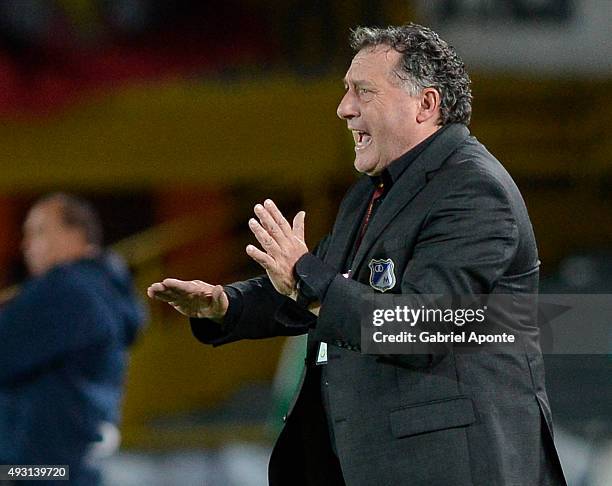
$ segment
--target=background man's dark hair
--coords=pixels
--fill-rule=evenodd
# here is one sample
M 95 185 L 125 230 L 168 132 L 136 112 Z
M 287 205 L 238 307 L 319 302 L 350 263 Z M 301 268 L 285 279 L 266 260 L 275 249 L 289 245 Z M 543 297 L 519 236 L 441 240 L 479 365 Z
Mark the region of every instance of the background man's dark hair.
M 401 81 L 407 82 L 413 96 L 418 94 L 422 89 L 430 87 L 437 89 L 441 96 L 440 117 L 439 124 L 460 123 L 470 125 L 472 95 L 470 87 L 470 79 L 465 69 L 465 65 L 452 46 L 442 39 L 433 30 L 416 24 L 410 23 L 402 26 L 392 26 L 384 28 L 358 27 L 351 32 L 351 47 L 356 51 L 369 47 L 386 45 L 401 53 L 402 57 L 395 73 Z
M 51 202 L 55 202 L 59 203 L 63 221 L 65 225 L 82 231 L 88 243 L 97 247 L 101 247 L 103 243 L 103 233 L 100 219 L 97 213 L 89 202 L 77 196 L 67 193 L 59 192 L 47 195 L 38 200 L 36 204 Z

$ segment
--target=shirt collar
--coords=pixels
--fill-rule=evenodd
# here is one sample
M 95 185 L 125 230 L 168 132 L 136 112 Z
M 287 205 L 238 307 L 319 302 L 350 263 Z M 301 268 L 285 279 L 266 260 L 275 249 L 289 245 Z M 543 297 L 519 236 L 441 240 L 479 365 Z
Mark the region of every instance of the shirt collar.
M 376 176 L 371 176 L 370 179 L 373 185 L 384 184 L 386 193 L 399 178 L 409 165 L 411 165 L 424 150 L 443 132 L 444 132 L 449 125 L 445 125 L 439 129 L 434 133 L 404 154 L 394 161 L 390 163 L 388 167 L 384 169 L 382 173 Z

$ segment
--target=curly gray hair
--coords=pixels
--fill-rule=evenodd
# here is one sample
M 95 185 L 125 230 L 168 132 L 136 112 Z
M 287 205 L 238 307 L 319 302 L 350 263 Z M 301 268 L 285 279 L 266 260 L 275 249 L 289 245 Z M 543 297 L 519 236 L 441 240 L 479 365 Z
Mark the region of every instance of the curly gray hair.
M 427 87 L 435 88 L 441 95 L 440 117 L 439 124 L 460 123 L 470 125 L 472 96 L 470 85 L 471 82 L 463 62 L 452 46 L 442 39 L 432 29 L 413 23 L 400 26 L 390 26 L 385 28 L 359 27 L 351 31 L 350 46 L 357 52 L 365 48 L 387 45 L 403 55 L 395 73 L 399 79 L 406 83 L 413 97 Z

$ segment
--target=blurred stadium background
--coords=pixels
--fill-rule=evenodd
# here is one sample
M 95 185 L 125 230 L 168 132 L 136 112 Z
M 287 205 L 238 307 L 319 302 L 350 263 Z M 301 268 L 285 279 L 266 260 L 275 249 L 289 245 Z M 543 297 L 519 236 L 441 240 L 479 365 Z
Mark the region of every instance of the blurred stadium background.
M 3 0 L 0 4 L 0 218 L 0 287 L 9 287 L 25 278 L 19 247 L 22 218 L 35 197 L 53 190 L 73 191 L 90 199 L 101 213 L 108 243 L 127 258 L 142 290 L 163 276 L 226 282 L 260 273 L 243 251 L 250 238 L 246 224 L 254 203 L 272 196 L 287 214 L 305 208 L 310 245 L 330 228 L 340 198 L 356 176 L 352 166 L 352 138 L 334 112 L 343 90 L 340 80 L 352 57 L 347 45 L 348 28 L 360 24 L 382 25 L 415 21 L 435 28 L 460 51 L 472 75 L 475 100 L 472 131 L 507 166 L 524 194 L 535 228 L 541 256 L 544 292 L 612 292 L 612 121 L 612 3 L 608 0 L 293 0 L 205 2 L 190 0 Z M 195 342 L 185 320 L 160 305 L 151 305 L 151 323 L 132 353 L 123 412 L 121 452 L 106 462 L 107 484 L 226 484 L 266 484 L 266 458 L 299 372 L 299 342 L 280 339 L 235 344 L 213 350 Z M 612 485 L 612 369 L 608 355 L 593 356 L 553 357 L 548 359 L 550 396 L 559 431 L 559 445 L 571 485 Z

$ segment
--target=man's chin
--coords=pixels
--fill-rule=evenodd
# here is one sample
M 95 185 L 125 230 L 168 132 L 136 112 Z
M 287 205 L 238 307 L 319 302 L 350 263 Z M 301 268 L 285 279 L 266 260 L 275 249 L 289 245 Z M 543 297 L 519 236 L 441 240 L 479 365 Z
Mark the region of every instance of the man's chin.
M 354 166 L 357 171 L 363 174 L 370 175 L 370 176 L 375 175 L 379 172 L 377 162 L 371 159 L 372 158 L 361 157 L 357 155 L 354 161 Z
M 365 157 L 361 157 L 357 154 L 354 161 L 354 166 L 357 171 L 363 174 L 367 174 L 373 170 L 375 165 L 372 161 Z
M 37 277 L 41 276 L 44 272 L 40 269 L 36 268 L 29 268 L 28 271 L 28 275 L 32 277 Z
M 47 267 L 45 265 L 32 262 L 27 262 L 26 260 L 26 267 L 30 276 L 35 277 L 41 276 L 43 274 L 47 271 Z

